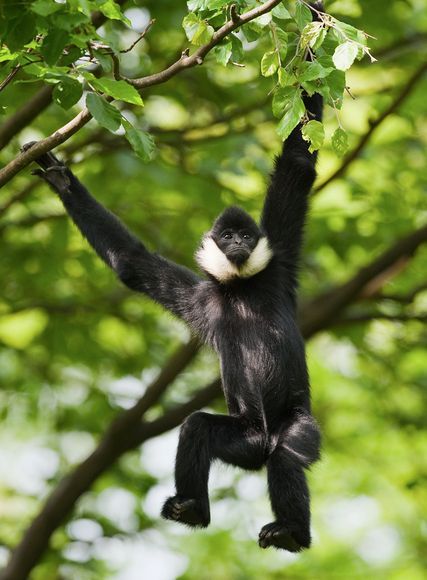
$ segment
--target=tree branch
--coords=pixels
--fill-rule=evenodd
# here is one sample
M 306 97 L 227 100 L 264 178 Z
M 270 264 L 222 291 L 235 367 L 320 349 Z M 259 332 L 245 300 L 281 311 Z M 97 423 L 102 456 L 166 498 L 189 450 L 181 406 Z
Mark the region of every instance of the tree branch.
M 426 290 L 427 290 L 427 282 L 425 282 L 412 289 L 409 293 L 405 294 L 388 294 L 376 293 L 368 297 L 377 300 L 387 300 L 397 302 L 403 304 L 408 304 L 412 303 L 418 294 Z
M 361 138 L 357 145 L 344 159 L 340 167 L 325 180 L 314 189 L 314 193 L 317 193 L 326 187 L 329 183 L 343 175 L 354 160 L 358 158 L 374 132 L 388 116 L 395 112 L 410 94 L 417 84 L 422 78 L 427 68 L 427 62 L 424 62 L 409 79 L 402 90 L 388 108 L 380 114 L 378 118 L 370 123 L 369 129 Z
M 0 150 L 4 148 L 11 140 L 18 133 L 29 124 L 44 110 L 49 106 L 52 101 L 53 85 L 45 85 L 36 93 L 18 110 L 4 121 L 0 129 Z
M 347 325 L 368 322 L 375 320 L 398 321 L 404 322 L 411 321 L 427 322 L 427 314 L 423 315 L 412 315 L 403 313 L 390 315 L 378 312 L 374 313 L 350 314 L 344 317 L 335 320 L 332 326 L 345 326 Z
M 197 344 L 192 340 L 179 348 L 170 359 L 157 378 L 147 390 L 145 394 L 135 406 L 119 415 L 106 431 L 99 444 L 92 454 L 67 476 L 62 479 L 47 500 L 42 510 L 29 526 L 20 543 L 14 551 L 8 564 L 0 575 L 0 580 L 26 580 L 29 574 L 47 548 L 51 535 L 67 516 L 78 499 L 93 483 L 105 471 L 125 452 L 133 448 L 139 443 L 179 424 L 184 413 L 191 411 L 193 405 L 202 405 L 216 394 L 214 389 L 211 385 L 197 393 L 193 399 L 167 413 L 159 420 L 147 423 L 146 431 L 142 433 L 140 418 L 149 405 L 155 403 L 167 387 L 194 357 L 197 352 Z
M 0 150 L 4 148 L 11 140 L 15 136 L 26 126 L 32 122 L 38 115 L 50 105 L 52 101 L 53 85 L 45 85 L 36 93 L 32 96 L 30 100 L 4 122 L 0 128 Z M 94 12 L 91 19 L 93 27 L 97 28 L 103 24 L 108 18 L 100 12 Z M 116 0 L 116 4 L 123 5 L 126 0 Z
M 22 200 L 26 197 L 36 189 L 38 185 L 37 181 L 34 180 L 27 184 L 24 188 L 10 196 L 10 198 L 4 201 L 0 206 L 0 217 L 5 213 L 6 213 L 9 208 L 16 203 Z
M 226 24 L 216 31 L 209 43 L 202 46 L 192 55 L 188 57 L 184 52 L 181 58 L 163 71 L 143 78 L 128 81 L 140 90 L 149 86 L 162 84 L 183 70 L 190 68 L 202 63 L 205 55 L 232 31 L 255 18 L 272 10 L 282 0 L 267 0 L 264 4 L 241 15 L 238 23 L 229 20 Z M 32 147 L 19 155 L 0 171 L 0 187 L 4 186 L 20 171 L 38 157 L 64 142 L 90 121 L 91 115 L 85 107 L 76 117 L 53 134 L 37 143 Z
M 427 40 L 427 32 L 417 32 L 407 36 L 400 38 L 391 44 L 381 47 L 375 50 L 375 57 L 382 61 L 392 59 L 402 55 L 404 53 L 423 46 Z
M 232 18 L 216 31 L 210 41 L 196 50 L 193 54 L 189 56 L 184 52 L 179 59 L 167 68 L 160 72 L 149 76 L 137 79 L 127 79 L 129 83 L 133 84 L 136 88 L 141 89 L 154 85 L 160 84 L 165 82 L 183 70 L 193 67 L 202 63 L 207 54 L 222 40 L 229 34 L 244 24 L 270 11 L 282 1 L 280 0 L 267 0 L 265 3 L 245 13 L 241 14 L 236 21 Z
M 365 287 L 376 278 L 391 268 L 403 258 L 408 258 L 412 257 L 420 245 L 427 242 L 427 224 L 399 240 L 369 264 L 361 269 L 356 275 L 344 284 L 336 287 L 316 297 L 304 305 L 301 312 L 300 319 L 301 330 L 306 338 L 321 330 L 328 328 L 336 319 L 345 307 L 360 296 Z

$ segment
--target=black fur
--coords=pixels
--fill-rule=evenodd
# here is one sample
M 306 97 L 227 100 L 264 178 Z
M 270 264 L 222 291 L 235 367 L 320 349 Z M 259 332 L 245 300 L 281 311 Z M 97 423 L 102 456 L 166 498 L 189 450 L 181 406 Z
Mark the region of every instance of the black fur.
M 315 177 L 316 154 L 310 154 L 299 125 L 284 144 L 282 153 L 276 160 L 275 169 L 267 195 L 260 225 L 261 232 L 267 236 L 274 253 L 266 268 L 250 278 L 221 283 L 212 278 L 202 279 L 192 272 L 148 251 L 142 243 L 130 233 L 118 219 L 95 200 L 69 170 L 50 153 L 36 160 L 43 169 L 39 175 L 49 183 L 61 198 L 67 211 L 99 256 L 115 271 L 122 282 L 132 289 L 146 294 L 186 321 L 199 336 L 216 350 L 220 358 L 223 385 L 229 416 L 215 415 L 197 412 L 188 417 L 181 428 L 176 461 L 176 495 L 167 500 L 162 511 L 163 517 L 196 527 L 206 527 L 210 522 L 208 479 L 211 460 L 218 459 L 244 469 L 257 470 L 266 465 L 271 503 L 276 521 L 263 527 L 258 538 L 260 547 L 274 546 L 294 552 L 310 546 L 310 523 L 309 492 L 303 470 L 319 458 L 320 434 L 310 410 L 310 397 L 304 345 L 296 320 L 296 289 L 297 269 L 309 192 Z M 319 95 L 304 98 L 308 109 L 317 120 L 321 118 L 322 100 Z M 219 231 L 224 225 L 233 226 L 233 211 L 238 225 L 243 210 L 232 210 L 214 225 Z

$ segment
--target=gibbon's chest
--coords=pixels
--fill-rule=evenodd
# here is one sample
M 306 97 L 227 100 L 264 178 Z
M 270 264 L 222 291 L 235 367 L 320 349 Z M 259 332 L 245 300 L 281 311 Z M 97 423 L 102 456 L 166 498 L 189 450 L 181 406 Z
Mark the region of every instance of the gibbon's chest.
M 211 294 L 205 308 L 204 322 L 208 340 L 219 353 L 227 349 L 234 351 L 243 347 L 245 351 L 260 348 L 264 348 L 264 344 L 279 341 L 283 330 L 281 322 L 281 302 L 267 293 L 256 295 L 249 293 L 239 293 L 228 290 Z

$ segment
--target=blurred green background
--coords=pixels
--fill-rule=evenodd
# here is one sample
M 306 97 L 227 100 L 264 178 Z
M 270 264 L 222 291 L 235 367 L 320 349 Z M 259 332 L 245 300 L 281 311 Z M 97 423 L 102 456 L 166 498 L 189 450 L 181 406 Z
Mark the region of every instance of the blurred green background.
M 427 368 L 427 245 L 421 245 L 416 254 L 399 261 L 339 319 L 313 336 L 307 344 L 314 410 L 324 434 L 323 457 L 309 475 L 312 493 L 313 548 L 299 555 L 258 549 L 256 539 L 260 527 L 271 519 L 264 474 L 250 474 L 215 464 L 211 476 L 212 524 L 207 531 L 193 532 L 159 518 L 161 503 L 173 489 L 173 464 L 178 432 L 177 428 L 123 456 L 78 502 L 69 520 L 54 533 L 50 548 L 32 575 L 33 579 L 212 580 L 374 578 L 388 580 L 421 580 L 427 576 L 427 459 L 426 410 Z M 6 564 L 9 553 L 59 480 L 94 449 L 100 436 L 119 411 L 135 403 L 178 345 L 189 338 L 187 329 L 149 301 L 122 288 L 77 232 L 54 195 L 25 169 L 0 192 L 0 210 L 0 565 Z M 259 75 L 259 59 L 264 49 L 253 42 L 246 47 L 245 67 L 221 67 L 212 60 L 144 93 L 145 109 L 129 108 L 125 114 L 154 134 L 158 149 L 155 159 L 146 166 L 134 156 L 126 142 L 91 123 L 58 150 L 95 196 L 125 221 L 150 247 L 190 267 L 200 237 L 223 207 L 233 202 L 242 205 L 256 218 L 259 214 L 273 158 L 280 148 L 268 94 L 274 82 Z M 426 223 L 427 77 L 420 78 L 401 105 L 384 120 L 345 172 L 313 196 L 301 277 L 302 303 L 347 280 L 397 240 Z M 353 149 L 375 119 L 393 103 L 427 55 L 427 3 L 423 0 L 344 0 L 325 3 L 328 12 L 374 36 L 369 43 L 378 62 L 361 61 L 348 74 L 349 90 L 340 117 Z M 152 16 L 157 20 L 150 33 L 133 51 L 123 56 L 123 71 L 130 76 L 141 76 L 162 69 L 176 58 L 186 43 L 180 22 L 186 13 L 185 2 L 151 0 L 130 5 L 125 12 L 137 32 L 143 30 Z M 218 375 L 217 361 L 211 352 L 203 349 L 148 415 L 149 419 L 180 403 Z M 50 134 L 74 115 L 52 104 L 0 152 L 2 165 L 14 157 L 21 144 Z M 7 116 L 17 110 L 41 87 L 16 81 L 0 94 Z M 319 185 L 342 164 L 327 143 L 319 155 Z M 103 33 L 126 49 L 138 33 L 105 25 Z M 336 129 L 335 111 L 324 111 L 328 136 Z M 210 408 L 224 410 L 221 399 Z

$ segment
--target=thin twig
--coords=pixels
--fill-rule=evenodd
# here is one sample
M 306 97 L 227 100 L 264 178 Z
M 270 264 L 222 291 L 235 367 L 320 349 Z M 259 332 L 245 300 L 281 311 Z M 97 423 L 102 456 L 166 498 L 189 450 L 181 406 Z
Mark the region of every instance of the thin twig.
M 151 19 L 145 29 L 130 47 L 126 49 L 120 51 L 121 54 L 124 54 L 130 52 L 145 36 L 151 27 L 155 22 L 156 21 L 155 19 Z
M 365 146 L 374 132 L 383 122 L 386 118 L 395 112 L 411 93 L 423 76 L 427 69 L 427 62 L 424 62 L 414 73 L 409 79 L 402 90 L 388 108 L 381 113 L 377 119 L 371 122 L 368 131 L 362 136 L 357 145 L 345 158 L 337 170 L 315 188 L 313 192 L 317 193 L 326 187 L 330 183 L 344 174 L 352 162 L 359 157 Z

